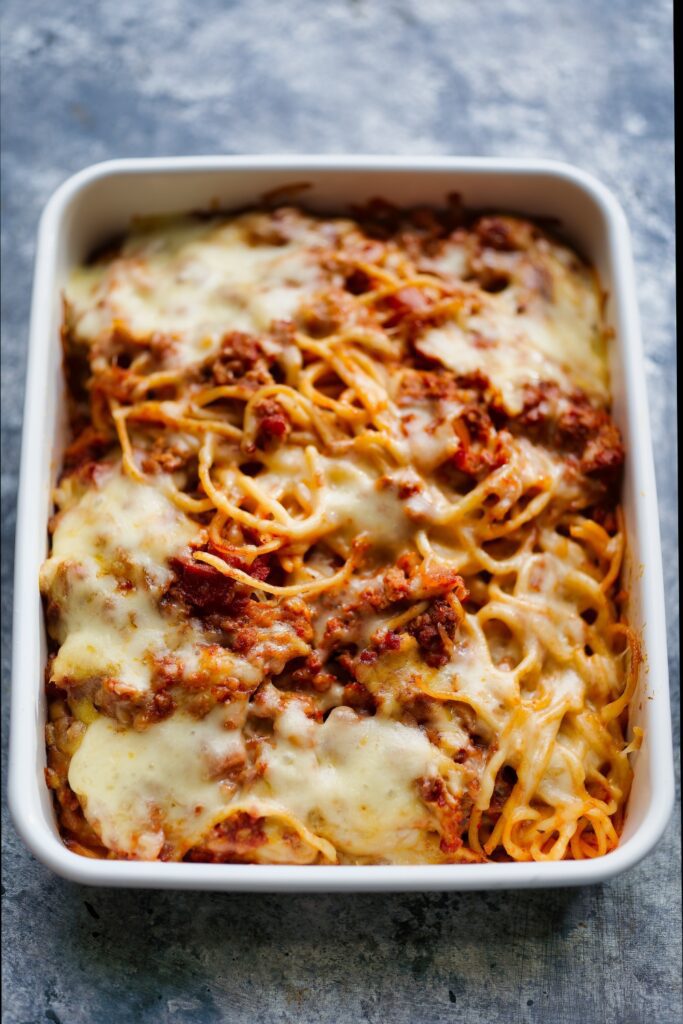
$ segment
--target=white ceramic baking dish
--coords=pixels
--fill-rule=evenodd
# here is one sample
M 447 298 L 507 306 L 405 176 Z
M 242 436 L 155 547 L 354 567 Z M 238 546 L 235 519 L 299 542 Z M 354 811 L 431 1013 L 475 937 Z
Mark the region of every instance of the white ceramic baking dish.
M 634 865 L 659 842 L 674 803 L 665 624 L 658 517 L 634 272 L 628 228 L 623 212 L 610 192 L 592 177 L 567 165 L 545 161 L 466 158 L 285 157 L 203 157 L 113 161 L 89 167 L 64 183 L 49 200 L 40 224 L 35 270 L 17 527 L 9 801 L 15 825 L 34 856 L 60 875 L 86 884 L 197 889 L 288 891 L 455 890 L 562 886 L 600 882 Z M 646 730 L 642 750 L 633 758 L 635 777 L 619 849 L 601 858 L 579 862 L 429 866 L 276 866 L 104 861 L 85 858 L 69 851 L 60 841 L 50 795 L 44 782 L 44 674 L 46 646 L 38 584 L 39 565 L 45 556 L 52 487 L 59 469 L 65 436 L 64 391 L 59 334 L 61 311 L 60 292 L 69 270 L 98 244 L 125 229 L 132 215 L 182 211 L 218 206 L 229 209 L 257 202 L 272 189 L 308 182 L 299 199 L 314 208 L 336 211 L 378 195 L 398 204 L 439 203 L 456 190 L 468 205 L 557 218 L 566 236 L 597 267 L 609 295 L 607 315 L 617 334 L 610 354 L 615 417 L 624 435 L 628 453 L 624 495 L 630 559 L 631 620 L 641 631 L 646 658 L 632 720 Z

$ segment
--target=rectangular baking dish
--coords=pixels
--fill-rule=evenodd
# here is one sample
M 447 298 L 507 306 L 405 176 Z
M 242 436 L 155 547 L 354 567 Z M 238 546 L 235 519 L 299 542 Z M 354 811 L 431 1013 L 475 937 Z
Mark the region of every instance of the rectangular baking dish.
M 628 227 L 623 212 L 611 193 L 594 178 L 568 165 L 546 161 L 467 158 L 313 157 L 204 157 L 120 160 L 91 166 L 66 181 L 49 200 L 40 223 L 35 270 L 19 496 L 16 549 L 9 803 L 16 828 L 33 854 L 57 874 L 81 883 L 118 886 L 257 891 L 298 891 L 463 890 L 562 886 L 598 883 L 636 864 L 657 844 L 671 813 L 674 792 L 663 591 L 657 506 L 634 271 Z M 628 536 L 627 584 L 631 595 L 630 619 L 641 634 L 646 660 L 631 718 L 646 731 L 643 747 L 633 758 L 635 776 L 621 843 L 613 853 L 588 861 L 437 866 L 302 866 L 224 865 L 93 860 L 72 853 L 61 843 L 44 775 L 45 669 L 46 645 L 38 583 L 38 571 L 46 552 L 52 489 L 60 467 L 65 438 L 64 388 L 59 333 L 61 314 L 60 292 L 70 269 L 99 244 L 127 228 L 131 216 L 258 204 L 266 192 L 290 186 L 294 197 L 313 209 L 344 212 L 351 205 L 379 196 L 400 205 L 443 203 L 448 193 L 459 192 L 466 205 L 557 219 L 566 238 L 595 266 L 608 293 L 607 316 L 616 333 L 611 353 L 613 414 L 625 437 L 627 462 L 623 496 Z

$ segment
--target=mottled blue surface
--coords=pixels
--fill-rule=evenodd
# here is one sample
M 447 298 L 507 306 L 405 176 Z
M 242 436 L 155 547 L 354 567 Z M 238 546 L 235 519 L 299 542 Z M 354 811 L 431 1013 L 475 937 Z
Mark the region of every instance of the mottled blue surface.
M 8 685 L 13 528 L 32 259 L 38 214 L 55 185 L 85 164 L 115 156 L 258 152 L 383 152 L 543 156 L 568 159 L 599 175 L 620 197 L 633 228 L 663 530 L 672 687 L 677 691 L 679 672 L 676 538 L 673 141 L 671 5 L 667 0 L 568 3 L 491 0 L 228 2 L 179 0 L 90 4 L 67 0 L 5 0 L 2 39 L 3 117 L 3 619 L 3 687 Z M 653 857 L 626 876 L 603 886 L 573 891 L 455 895 L 282 897 L 87 890 L 54 877 L 29 856 L 7 823 L 4 832 L 4 1024 L 58 1024 L 329 1022 L 509 1024 L 513 1022 L 671 1024 L 680 1020 L 680 830 L 673 823 Z

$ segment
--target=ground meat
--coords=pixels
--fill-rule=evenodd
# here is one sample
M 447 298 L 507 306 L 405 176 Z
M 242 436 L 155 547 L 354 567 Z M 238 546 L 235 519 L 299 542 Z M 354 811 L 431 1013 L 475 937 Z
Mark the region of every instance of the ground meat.
M 265 399 L 257 405 L 255 410 L 259 423 L 256 435 L 256 446 L 262 449 L 271 448 L 285 441 L 291 430 L 291 422 L 288 412 L 274 399 Z
M 360 682 L 355 681 L 346 685 L 343 692 L 343 704 L 358 712 L 362 712 L 369 715 L 375 715 L 378 706 L 378 702 L 374 695 Z
M 200 620 L 207 635 L 217 641 L 217 648 L 226 649 L 243 658 L 256 658 L 259 665 L 266 672 L 281 673 L 290 659 L 301 654 L 303 644 L 308 646 L 312 638 L 311 613 L 307 604 L 298 597 L 275 604 L 262 601 L 252 596 L 249 585 L 235 582 L 210 566 L 187 559 L 175 558 L 170 561 L 176 575 L 162 599 L 162 606 Z M 256 579 L 263 579 L 271 573 L 268 561 L 263 558 L 241 568 Z M 167 685 L 171 685 L 178 677 L 182 666 L 177 666 L 171 658 L 167 665 L 157 665 L 157 675 L 167 677 Z M 212 680 L 201 679 L 201 671 L 192 684 L 205 689 Z M 231 680 L 224 680 L 225 684 L 232 687 Z
M 408 553 L 400 557 L 396 565 L 388 569 L 381 581 L 372 584 L 363 590 L 357 603 L 344 607 L 344 619 L 355 613 L 364 615 L 369 607 L 376 611 L 382 611 L 401 601 L 416 601 L 433 598 L 454 591 L 461 601 L 467 593 L 462 579 L 455 570 L 445 566 L 436 566 L 427 571 L 416 553 Z
M 284 670 L 280 673 L 271 677 L 272 682 L 279 690 L 302 692 L 312 689 L 319 693 L 323 693 L 329 690 L 330 686 L 340 681 L 339 674 L 335 672 L 336 664 L 334 663 L 327 667 L 323 667 L 323 661 L 318 651 L 312 651 L 306 656 L 295 657 L 289 661 Z
M 447 661 L 451 642 L 461 618 L 460 603 L 466 599 L 468 592 L 461 577 L 451 568 L 439 567 L 427 572 L 417 557 L 406 555 L 394 566 L 389 569 L 382 580 L 367 587 L 359 596 L 358 600 L 343 607 L 338 615 L 328 620 L 322 646 L 323 650 L 334 654 L 340 663 L 355 677 L 355 664 L 372 665 L 381 656 L 401 649 L 402 638 L 406 633 L 414 636 L 425 660 L 430 666 L 439 667 Z M 398 631 L 378 628 L 369 646 L 356 654 L 348 650 L 348 644 L 357 645 L 362 632 L 362 623 L 370 610 L 380 612 L 413 602 L 426 600 L 432 602 L 424 612 Z
M 108 408 L 110 399 L 115 399 L 118 403 L 127 404 L 132 403 L 134 390 L 140 381 L 140 377 L 127 369 L 116 365 L 111 365 L 99 371 L 91 384 L 90 390 L 91 402 L 94 407 L 103 407 Z
M 471 439 L 484 443 L 488 442 L 494 432 L 492 421 L 486 410 L 480 405 L 470 403 L 460 412 L 459 419 L 466 426 Z
M 625 452 L 620 433 L 614 424 L 606 423 L 599 428 L 597 436 L 591 439 L 585 447 L 580 464 L 582 471 L 588 475 L 596 478 L 605 483 L 610 484 L 617 480 L 621 472 L 625 457 Z
M 219 386 L 233 384 L 238 382 L 251 384 L 255 386 L 272 382 L 272 378 L 269 372 L 271 361 L 266 355 L 260 340 L 252 335 L 238 331 L 231 331 L 223 337 L 219 354 L 207 365 L 206 369 L 213 383 Z
M 514 769 L 510 766 L 506 765 L 501 768 L 498 773 L 495 780 L 494 789 L 489 807 L 489 814 L 497 817 L 502 811 L 517 781 L 517 775 Z
M 382 603 L 384 607 L 388 603 L 394 603 L 409 596 L 410 592 L 410 586 L 408 577 L 409 573 L 409 567 L 402 565 L 396 565 L 388 570 L 384 576 L 382 588 Z
M 133 717 L 132 724 L 135 729 L 140 730 L 157 723 L 171 715 L 176 710 L 176 704 L 171 694 L 162 689 L 155 693 Z
M 243 589 L 231 578 L 227 577 L 211 566 L 190 559 L 174 558 L 169 563 L 177 576 L 164 596 L 164 601 L 172 601 L 179 598 L 194 612 L 201 616 L 214 613 L 225 615 L 241 614 L 248 599 Z
M 143 471 L 150 474 L 175 472 L 185 467 L 192 455 L 191 451 L 187 446 L 178 444 L 168 443 L 166 437 L 162 436 L 156 439 L 151 449 L 147 452 L 142 460 L 142 467 Z
M 379 584 L 373 584 L 363 590 L 360 596 L 360 601 L 354 606 L 354 610 L 361 612 L 364 607 L 369 607 L 376 611 L 380 611 L 399 601 L 408 599 L 410 595 L 410 584 L 406 570 L 397 565 L 389 569 Z
M 400 635 L 392 630 L 386 630 L 376 641 L 375 646 L 379 654 L 400 650 L 401 645 L 401 639 Z
M 462 617 L 457 611 L 457 606 L 443 598 L 437 598 L 424 613 L 418 616 L 408 624 L 407 631 L 416 639 L 425 662 L 431 667 L 437 668 L 443 666 L 449 659 L 449 648 Z
M 595 407 L 585 395 L 579 392 L 568 395 L 562 393 L 559 387 L 550 381 L 527 387 L 522 412 L 511 424 L 511 428 L 531 435 L 534 440 L 576 455 L 582 472 L 609 487 L 617 482 L 624 462 L 625 452 L 619 431 L 606 410 Z
M 220 573 L 212 567 L 189 559 L 174 558 L 171 562 L 172 567 L 178 575 L 177 587 L 186 599 L 198 608 L 207 609 L 212 606 L 224 604 L 235 587 L 234 581 Z
M 404 213 L 397 206 L 377 196 L 364 204 L 352 207 L 352 214 L 359 223 L 364 233 L 372 238 L 378 238 L 383 239 L 388 238 L 397 231 Z
M 489 378 L 481 371 L 477 369 L 465 374 L 460 374 L 456 376 L 456 382 L 460 388 L 472 389 L 479 395 L 485 394 L 491 390 L 491 384 Z
M 189 850 L 184 859 L 189 861 L 214 863 L 247 861 L 252 859 L 254 851 L 267 843 L 267 836 L 264 827 L 264 819 L 245 812 L 238 812 L 227 819 L 215 825 L 207 838 L 202 841 L 201 845 Z
M 475 480 L 504 464 L 507 460 L 507 453 L 505 447 L 502 443 L 497 445 L 493 451 L 471 447 L 462 447 L 451 456 L 449 463 L 458 473 L 462 473 L 467 477 Z
M 558 386 L 551 382 L 543 382 L 535 385 L 527 384 L 524 391 L 523 407 L 521 412 L 516 419 L 516 424 L 527 429 L 532 433 L 536 428 L 543 429 L 553 416 L 553 408 L 558 399 L 560 394 Z
M 584 396 L 576 395 L 559 401 L 555 417 L 555 423 L 558 439 L 568 447 L 581 448 L 609 418 L 604 411 L 595 409 Z
M 361 226 L 365 234 L 373 238 L 385 239 L 394 236 L 395 242 L 416 256 L 430 249 L 431 245 L 449 235 L 464 222 L 464 213 L 461 196 L 453 191 L 447 197 L 447 205 L 440 209 L 423 206 L 418 206 L 411 209 L 402 209 L 381 198 L 374 198 L 365 204 L 352 207 L 353 214 Z
M 498 216 L 485 216 L 480 218 L 474 226 L 474 233 L 481 246 L 503 252 L 512 252 L 527 249 L 532 242 L 534 229 L 530 224 L 510 218 Z
M 439 776 L 422 778 L 417 781 L 418 789 L 422 800 L 431 807 L 439 822 L 441 837 L 440 847 L 443 853 L 452 854 L 462 847 L 463 843 L 462 835 L 465 829 L 466 809 L 465 802 L 453 795 L 448 789 L 443 779 Z M 472 801 L 466 801 L 470 806 Z
M 401 378 L 397 402 L 399 406 L 412 407 L 416 400 L 460 400 L 462 396 L 454 375 L 447 370 L 425 370 L 411 369 L 404 372 Z
M 448 459 L 448 464 L 458 471 L 473 479 L 477 479 L 505 463 L 509 456 L 508 442 L 509 434 L 505 431 L 497 431 L 486 409 L 481 404 L 470 404 L 465 407 L 453 421 L 453 428 L 460 441 L 460 448 Z
M 371 310 L 359 308 L 352 296 L 371 289 L 373 284 L 366 275 L 342 257 L 336 256 L 330 262 L 329 269 L 331 273 L 341 273 L 345 275 L 345 288 L 331 287 L 323 293 L 318 294 L 303 302 L 297 313 L 296 320 L 311 337 L 323 338 L 338 332 L 352 323 L 365 325 L 369 327 L 373 325 Z

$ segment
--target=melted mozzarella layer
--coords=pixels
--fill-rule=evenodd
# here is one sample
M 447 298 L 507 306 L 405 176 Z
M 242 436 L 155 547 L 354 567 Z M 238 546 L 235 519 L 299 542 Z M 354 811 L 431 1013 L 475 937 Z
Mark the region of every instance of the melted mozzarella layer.
M 421 731 L 382 717 L 362 718 L 346 708 L 333 710 L 321 726 L 307 720 L 296 706 L 281 716 L 276 725 L 276 742 L 271 748 L 264 745 L 263 760 L 266 769 L 255 793 L 282 803 L 311 829 L 328 840 L 346 856 L 380 858 L 399 862 L 424 857 L 428 833 L 437 831 L 433 818 L 418 794 L 417 779 L 444 776 L 454 795 L 463 789 L 459 769 L 433 745 Z
M 188 553 L 188 543 L 197 537 L 198 526 L 174 506 L 157 487 L 132 481 L 118 466 L 99 470 L 94 485 L 80 494 L 68 479 L 57 498 L 61 507 L 53 537 L 51 555 L 41 571 L 41 589 L 57 611 L 52 632 L 61 645 L 51 667 L 51 680 L 60 685 L 72 686 L 85 682 L 111 680 L 121 697 L 150 690 L 156 659 L 172 656 L 180 667 L 180 679 L 199 675 L 215 682 L 230 676 L 255 685 L 262 676 L 258 667 L 226 650 L 207 649 L 191 623 L 160 607 L 160 599 L 173 574 L 168 559 Z
M 108 847 L 125 855 L 141 859 L 155 859 L 165 845 L 173 858 L 177 858 L 198 841 L 229 803 L 232 791 L 212 776 L 216 762 L 243 753 L 243 740 L 240 730 L 225 727 L 229 722 L 225 707 L 219 705 L 201 721 L 181 711 L 142 732 L 121 728 L 109 718 L 101 716 L 89 725 L 69 767 L 69 783 L 82 802 L 87 819 Z
M 599 402 L 606 403 L 610 394 L 601 313 L 601 295 L 596 278 L 562 246 L 545 242 L 530 253 L 507 253 L 509 283 L 501 292 L 493 293 L 467 285 L 462 306 L 446 324 L 424 332 L 418 343 L 420 351 L 457 373 L 465 375 L 483 371 L 500 394 L 506 410 L 517 414 L 522 408 L 524 387 L 552 380 L 568 391 L 579 388 Z M 464 267 L 461 247 L 455 246 L 447 248 L 435 265 L 447 275 L 456 265 L 462 274 Z M 498 262 L 507 262 L 498 253 Z
M 310 721 L 295 703 L 277 719 L 274 744 L 262 741 L 260 781 L 239 795 L 239 805 L 248 807 L 253 815 L 295 818 L 310 832 L 331 842 L 342 858 L 368 857 L 408 863 L 438 854 L 437 825 L 419 795 L 418 780 L 442 777 L 454 796 L 463 789 L 461 769 L 435 747 L 421 731 L 384 718 L 361 718 L 348 709 L 334 709 L 322 725 Z M 226 708 L 218 706 L 200 721 L 181 711 L 142 732 L 121 728 L 102 715 L 90 724 L 69 768 L 69 783 L 83 804 L 86 817 L 108 847 L 129 856 L 153 860 L 164 847 L 166 856 L 177 858 L 202 839 L 213 824 L 228 816 L 236 799 L 233 788 L 216 777 L 216 765 L 243 754 L 242 734 L 231 726 Z
M 213 353 L 225 332 L 237 330 L 259 333 L 267 331 L 274 320 L 291 318 L 303 299 L 318 287 L 322 278 L 318 252 L 325 242 L 316 222 L 302 215 L 290 215 L 285 233 L 273 236 L 273 225 L 264 214 L 250 213 L 228 220 L 181 218 L 156 221 L 131 233 L 115 259 L 75 270 L 65 291 L 69 322 L 77 340 L 90 344 L 107 335 L 119 321 L 135 338 L 144 339 L 155 335 L 173 340 L 167 358 L 168 365 L 183 365 L 202 360 Z
M 108 568 L 118 561 L 124 571 L 129 560 L 149 579 L 158 585 L 167 582 L 170 572 L 167 563 L 168 558 L 183 551 L 198 532 L 196 524 L 170 502 L 159 487 L 136 483 L 117 466 L 102 466 L 97 469 L 93 485 L 82 490 L 73 478 L 67 478 L 55 496 L 60 510 L 52 540 L 51 556 L 43 568 L 44 577 L 48 580 L 60 562 L 77 562 L 90 559 L 100 568 Z

